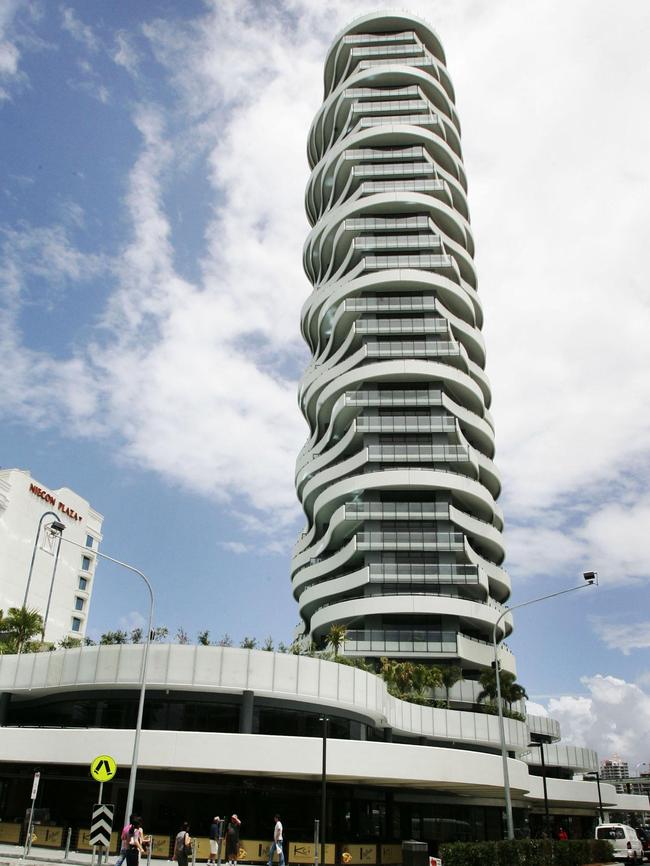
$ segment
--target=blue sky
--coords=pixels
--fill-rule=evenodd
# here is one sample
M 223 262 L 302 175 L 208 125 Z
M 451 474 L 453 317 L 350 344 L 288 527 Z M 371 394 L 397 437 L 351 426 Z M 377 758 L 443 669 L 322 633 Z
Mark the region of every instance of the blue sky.
M 298 615 L 289 590 L 289 555 L 302 521 L 292 487 L 293 463 L 306 435 L 296 402 L 297 381 L 307 358 L 298 330 L 299 309 L 310 288 L 301 270 L 301 248 L 308 229 L 301 202 L 308 173 L 304 141 L 322 95 L 322 59 L 337 29 L 373 4 L 336 0 L 325 7 L 303 0 L 276 2 L 4 2 L 0 6 L 0 252 L 1 465 L 28 468 L 45 486 L 72 486 L 105 515 L 104 551 L 140 566 L 158 589 L 157 622 L 195 635 L 198 631 L 290 641 Z M 513 639 L 521 680 L 535 701 L 549 706 L 576 740 L 646 760 L 640 742 L 650 731 L 650 617 L 647 612 L 650 430 L 650 318 L 647 256 L 650 124 L 642 110 L 650 84 L 646 60 L 650 13 L 644 0 L 628 0 L 612 19 L 609 3 L 505 0 L 492 4 L 438 0 L 406 5 L 434 23 L 446 48 L 461 119 L 492 385 L 514 603 L 580 581 L 582 570 L 599 570 L 602 587 L 517 614 Z M 103 564 L 95 587 L 90 633 L 138 623 L 144 595 L 128 576 Z

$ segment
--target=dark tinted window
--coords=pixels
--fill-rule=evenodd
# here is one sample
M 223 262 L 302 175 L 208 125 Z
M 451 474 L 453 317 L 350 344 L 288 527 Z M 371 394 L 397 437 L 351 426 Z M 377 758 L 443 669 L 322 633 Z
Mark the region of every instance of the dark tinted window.
M 597 839 L 604 839 L 612 840 L 616 839 L 625 839 L 625 834 L 623 829 L 619 827 L 597 827 Z

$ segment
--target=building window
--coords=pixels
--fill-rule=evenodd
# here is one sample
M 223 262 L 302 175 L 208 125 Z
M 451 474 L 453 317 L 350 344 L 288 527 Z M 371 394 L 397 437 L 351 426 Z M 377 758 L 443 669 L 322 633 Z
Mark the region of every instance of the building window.
M 84 592 L 87 588 L 88 582 L 87 578 L 80 576 L 79 579 L 79 584 L 78 588 Z
M 91 535 L 87 535 L 85 545 L 89 548 L 93 548 L 94 543 L 94 539 Z
M 73 617 L 72 620 L 72 629 L 70 629 L 74 632 L 79 632 L 81 628 L 81 619 L 77 617 Z
M 91 558 L 87 556 L 84 555 L 82 558 L 82 570 L 85 571 L 89 571 L 91 566 Z
M 75 597 L 75 610 L 80 611 L 82 611 L 84 607 L 84 599 L 80 597 Z

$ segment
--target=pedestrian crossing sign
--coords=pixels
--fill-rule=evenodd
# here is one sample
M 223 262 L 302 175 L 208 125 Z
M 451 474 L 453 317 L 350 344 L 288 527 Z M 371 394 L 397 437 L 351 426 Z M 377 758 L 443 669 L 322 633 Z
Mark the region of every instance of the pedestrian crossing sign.
M 90 771 L 93 778 L 99 782 L 105 782 L 109 781 L 115 776 L 117 768 L 116 762 L 111 756 L 105 755 L 100 755 L 93 759 L 90 765 Z

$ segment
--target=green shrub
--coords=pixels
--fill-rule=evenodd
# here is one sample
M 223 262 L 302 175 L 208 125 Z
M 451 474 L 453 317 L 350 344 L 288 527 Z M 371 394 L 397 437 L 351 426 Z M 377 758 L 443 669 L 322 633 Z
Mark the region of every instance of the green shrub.
M 521 839 L 486 842 L 460 843 L 443 844 L 439 850 L 444 866 L 582 866 L 593 863 L 605 863 L 613 861 L 613 850 L 611 844 L 605 840 L 574 840 L 559 842 L 548 840 Z

